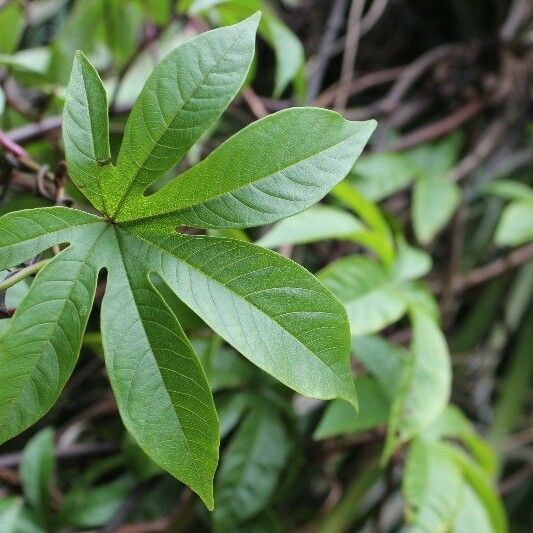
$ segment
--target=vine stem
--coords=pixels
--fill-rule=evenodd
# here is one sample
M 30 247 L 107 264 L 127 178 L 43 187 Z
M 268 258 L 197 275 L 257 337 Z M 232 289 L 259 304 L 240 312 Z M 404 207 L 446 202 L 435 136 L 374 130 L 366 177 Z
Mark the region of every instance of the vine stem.
M 44 267 L 51 259 L 45 259 L 21 269 L 0 283 L 0 293 L 5 291 L 19 282 L 23 279 L 36 273 Z

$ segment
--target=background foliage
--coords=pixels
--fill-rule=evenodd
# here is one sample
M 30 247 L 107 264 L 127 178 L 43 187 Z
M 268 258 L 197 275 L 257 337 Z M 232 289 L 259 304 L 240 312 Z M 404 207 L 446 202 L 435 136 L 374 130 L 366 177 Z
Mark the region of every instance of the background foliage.
M 221 461 L 215 481 L 216 510 L 210 514 L 194 495 L 151 462 L 123 429 L 104 369 L 98 310 L 103 291 L 100 283 L 77 369 L 55 408 L 35 427 L 0 447 L 0 532 L 73 530 L 140 531 L 398 531 L 406 524 L 418 531 L 528 531 L 532 522 L 531 389 L 533 338 L 533 225 L 531 91 L 533 75 L 532 8 L 528 0 L 455 1 L 349 0 L 182 0 L 6 1 L 0 2 L 0 144 L 2 148 L 0 213 L 57 204 L 84 207 L 83 199 L 66 175 L 60 129 L 65 92 L 75 50 L 81 48 L 97 68 L 109 93 L 112 158 L 117 156 L 128 112 L 155 64 L 179 43 L 211 27 L 233 24 L 262 9 L 257 51 L 246 87 L 216 125 L 188 153 L 180 172 L 197 163 L 233 133 L 273 111 L 304 104 L 333 108 L 352 120 L 375 118 L 380 121 L 367 152 L 321 204 L 266 228 L 225 231 L 224 235 L 274 249 L 312 270 L 347 309 L 352 339 L 352 367 L 360 405 L 359 416 L 342 400 L 327 403 L 301 398 L 241 358 L 171 293 L 164 295 L 189 335 L 206 371 L 220 418 L 222 442 Z M 29 287 L 27 279 L 0 293 L 0 336 Z

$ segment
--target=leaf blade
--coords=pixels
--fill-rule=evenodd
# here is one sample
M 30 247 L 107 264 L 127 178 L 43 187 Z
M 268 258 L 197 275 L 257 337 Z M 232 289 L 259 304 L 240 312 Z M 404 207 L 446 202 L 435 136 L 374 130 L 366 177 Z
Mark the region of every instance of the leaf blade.
M 2 252 L 0 259 L 0 271 L 19 264 L 35 256 L 51 246 L 70 240 L 73 236 L 77 228 L 100 222 L 97 217 L 76 210 L 63 207 L 49 207 L 47 208 L 36 208 L 12 212 L 0 217 L 0 248 Z
M 105 356 L 110 379 L 124 424 L 147 454 L 178 479 L 188 484 L 202 499 L 209 509 L 213 508 L 212 482 L 218 459 L 219 432 L 217 416 L 207 380 L 199 362 L 178 321 L 148 279 L 148 270 L 138 268 L 137 259 L 128 252 L 123 236 L 118 229 L 116 242 L 119 260 L 109 270 L 109 281 L 102 309 L 102 331 Z
M 152 244 L 149 260 L 176 294 L 214 330 L 248 359 L 283 383 L 304 395 L 325 399 L 340 397 L 356 406 L 357 401 L 348 363 L 349 353 L 349 341 L 345 311 L 340 303 L 306 270 L 280 255 L 245 242 L 211 237 L 195 237 L 176 235 L 160 238 L 138 228 L 135 233 Z M 232 257 L 231 262 L 221 263 L 221 257 Z M 209 264 L 223 264 L 216 269 L 209 268 Z M 252 326 L 244 329 L 243 318 Z M 269 338 L 265 341 L 265 331 Z
M 0 340 L 0 381 L 3 385 L 0 391 L 0 444 L 13 437 L 42 417 L 54 404 L 75 366 L 81 346 L 82 338 L 93 302 L 99 268 L 91 259 L 95 246 L 106 227 L 95 229 L 84 247 L 73 246 L 63 251 L 47 264 L 37 275 L 28 294 L 17 309 L 8 330 Z
M 260 15 L 256 14 L 241 23 L 229 27 L 216 29 L 200 35 L 178 47 L 159 63 L 148 79 L 129 116 L 117 162 L 117 173 L 110 190 L 116 191 L 109 200 L 114 218 L 123 210 L 129 211 L 130 197 L 138 200 L 145 188 L 179 161 L 202 134 L 216 121 L 239 90 L 245 79 L 253 57 L 255 34 Z M 197 103 L 202 100 L 210 103 L 203 106 Z
M 103 182 L 112 170 L 109 140 L 109 125 L 107 103 L 107 96 L 101 80 L 97 72 L 82 52 L 78 50 L 75 55 L 70 78 L 66 93 L 63 115 L 63 138 L 70 177 L 95 208 L 101 211 L 106 212 L 104 186 Z
M 251 124 L 225 142 L 205 159 L 154 194 L 131 204 L 118 218 L 121 222 L 149 219 L 169 227 L 184 225 L 206 228 L 242 228 L 265 224 L 302 211 L 322 198 L 331 188 L 345 176 L 363 149 L 375 126 L 375 121 L 359 122 L 346 121 L 336 112 L 315 108 L 291 108 L 268 116 Z M 309 136 L 310 142 L 295 142 L 303 133 Z

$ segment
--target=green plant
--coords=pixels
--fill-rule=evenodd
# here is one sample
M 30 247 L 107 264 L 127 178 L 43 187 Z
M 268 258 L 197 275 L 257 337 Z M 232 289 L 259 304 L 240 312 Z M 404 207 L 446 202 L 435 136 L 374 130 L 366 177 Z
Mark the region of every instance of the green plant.
M 107 286 L 102 303 L 101 328 L 107 370 L 124 424 L 148 456 L 199 494 L 209 509 L 213 508 L 212 482 L 218 459 L 219 433 L 217 416 L 208 382 L 192 347 L 158 287 L 169 288 L 223 338 L 255 364 L 297 392 L 322 399 L 341 398 L 358 405 L 349 365 L 349 340 L 346 313 L 339 301 L 307 271 L 284 257 L 243 241 L 175 233 L 175 227 L 242 228 L 273 222 L 307 208 L 319 200 L 348 173 L 375 127 L 375 122 L 348 122 L 336 113 L 322 109 L 294 108 L 268 116 L 236 134 L 201 162 L 163 187 L 150 190 L 187 152 L 224 111 L 245 80 L 253 57 L 255 34 L 259 18 L 257 14 L 236 25 L 208 32 L 178 47 L 155 68 L 131 112 L 115 166 L 111 157 L 106 93 L 96 71 L 80 51 L 76 55 L 66 96 L 63 120 L 64 143 L 70 177 L 98 213 L 94 214 L 62 207 L 40 208 L 9 213 L 0 219 L 0 271 L 31 260 L 14 278 L 6 280 L 0 289 L 39 271 L 0 343 L 0 443 L 12 438 L 42 417 L 56 401 L 75 366 L 101 272 L 107 273 Z

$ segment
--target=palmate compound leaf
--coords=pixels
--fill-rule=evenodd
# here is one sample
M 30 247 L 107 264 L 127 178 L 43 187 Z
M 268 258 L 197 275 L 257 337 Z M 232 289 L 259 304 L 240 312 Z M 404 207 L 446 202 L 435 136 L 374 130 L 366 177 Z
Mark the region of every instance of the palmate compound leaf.
M 21 432 L 44 415 L 54 404 L 76 363 L 100 273 L 107 272 L 107 285 L 101 312 L 101 327 L 107 369 L 124 424 L 151 458 L 198 493 L 209 508 L 213 508 L 213 478 L 218 459 L 219 433 L 217 417 L 207 379 L 177 320 L 156 288 L 164 283 L 222 337 L 254 363 L 300 393 L 322 399 L 341 398 L 358 405 L 349 367 L 349 330 L 345 311 L 335 297 L 302 267 L 273 252 L 237 240 L 176 234 L 175 227 L 182 224 L 219 228 L 257 226 L 295 214 L 316 202 L 347 174 L 376 125 L 373 121 L 353 124 L 334 112 L 318 109 L 291 109 L 256 122 L 226 142 L 205 160 L 150 197 L 144 195 L 146 189 L 176 163 L 222 113 L 245 79 L 253 54 L 258 15 L 234 26 L 207 32 L 177 48 L 155 68 L 132 111 L 116 166 L 109 159 L 107 104 L 99 75 L 80 52 L 76 56 L 66 97 L 64 116 L 64 141 L 71 178 L 103 217 L 59 207 L 14 212 L 0 218 L 0 271 L 14 267 L 59 244 L 63 248 L 41 269 L 0 342 L 0 444 Z

